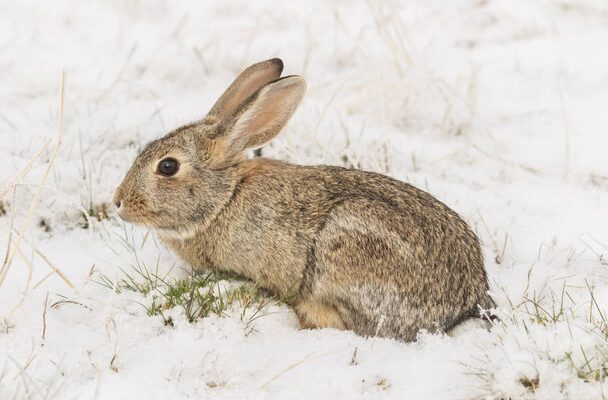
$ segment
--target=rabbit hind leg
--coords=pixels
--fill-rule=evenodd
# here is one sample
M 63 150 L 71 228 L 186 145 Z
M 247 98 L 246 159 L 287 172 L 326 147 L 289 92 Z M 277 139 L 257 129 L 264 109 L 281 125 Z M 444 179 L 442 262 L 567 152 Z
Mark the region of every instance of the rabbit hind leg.
M 304 300 L 295 305 L 295 311 L 299 319 L 300 325 L 303 329 L 326 328 L 332 328 L 341 330 L 345 329 L 345 325 L 337 310 L 332 306 L 313 300 Z

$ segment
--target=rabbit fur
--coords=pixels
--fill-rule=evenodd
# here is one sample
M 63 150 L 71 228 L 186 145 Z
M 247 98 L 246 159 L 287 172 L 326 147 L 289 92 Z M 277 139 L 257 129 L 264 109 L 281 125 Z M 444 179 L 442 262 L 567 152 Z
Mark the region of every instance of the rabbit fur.
M 246 152 L 260 147 L 277 135 L 295 111 L 306 90 L 305 80 L 298 76 L 280 77 L 284 63 L 276 58 L 252 65 L 241 73 L 202 120 L 179 128 L 148 144 L 135 161 L 115 193 L 114 200 L 122 219 L 154 228 L 164 243 L 195 268 L 230 271 L 250 279 L 278 296 L 290 300 L 302 327 L 348 329 L 364 336 L 383 336 L 409 341 L 415 340 L 419 330 L 446 331 L 469 317 L 482 315 L 495 304 L 488 294 L 488 282 L 478 237 L 459 215 L 429 194 L 408 184 L 377 173 L 331 166 L 302 166 L 265 158 L 245 159 Z M 172 176 L 159 175 L 159 162 L 169 158 L 178 162 L 179 170 Z

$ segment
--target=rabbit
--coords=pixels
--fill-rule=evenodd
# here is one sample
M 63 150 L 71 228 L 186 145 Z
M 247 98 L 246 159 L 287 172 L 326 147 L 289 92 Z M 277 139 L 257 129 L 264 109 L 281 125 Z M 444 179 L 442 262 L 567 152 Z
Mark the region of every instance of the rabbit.
M 429 194 L 411 185 L 380 174 L 334 166 L 303 166 L 265 158 L 247 158 L 248 151 L 260 148 L 278 134 L 294 113 L 306 91 L 305 79 L 297 75 L 281 77 L 283 62 L 275 58 L 251 65 L 237 77 L 202 120 L 183 126 L 148 144 L 136 159 L 112 198 L 122 220 L 154 228 L 162 241 L 196 270 L 206 269 L 228 271 L 250 279 L 270 292 L 285 299 L 294 309 L 302 328 L 332 328 L 350 330 L 362 336 L 379 336 L 414 342 L 419 331 L 446 332 L 469 317 L 480 317 L 495 305 L 488 293 L 488 281 L 478 237 L 458 214 Z

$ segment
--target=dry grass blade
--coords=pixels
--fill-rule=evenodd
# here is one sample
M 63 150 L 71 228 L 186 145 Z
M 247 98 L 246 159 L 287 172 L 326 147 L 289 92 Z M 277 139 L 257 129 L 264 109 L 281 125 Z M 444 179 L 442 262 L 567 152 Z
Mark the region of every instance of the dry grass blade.
M 53 271 L 55 273 L 62 279 L 69 288 L 74 288 L 73 284 L 62 271 L 58 268 L 50 261 L 48 257 L 32 244 L 29 240 L 24 237 L 23 239 L 32 249 Z M 23 236 L 23 234 L 16 230 L 14 230 L 18 235 Z
M 8 192 L 15 184 L 15 183 L 19 182 L 28 174 L 32 167 L 35 160 L 39 158 L 42 153 L 47 149 L 51 142 L 50 137 L 40 148 L 34 155 L 26 165 L 6 186 L 0 190 L 0 199 L 3 199 Z
M 296 362 L 291 364 L 279 372 L 274 375 L 270 380 L 261 385 L 261 388 L 265 389 L 266 388 L 275 381 L 282 376 L 297 367 L 308 362 L 344 352 L 346 350 L 351 350 L 350 349 L 341 349 L 320 354 L 318 354 L 315 352 L 310 353 L 300 360 Z
M 43 315 L 42 319 L 43 319 L 42 339 L 43 343 L 45 341 L 46 335 L 47 324 L 46 323 L 46 316 L 47 314 L 49 293 L 47 292 L 44 303 L 43 310 Z
M 60 109 L 60 119 L 59 128 L 57 134 L 55 146 L 49 159 L 47 167 L 43 175 L 39 186 L 29 207 L 23 227 L 20 229 L 21 233 L 15 240 L 8 250 L 7 255 L 0 270 L 0 286 L 4 281 L 5 279 L 17 249 L 19 246 L 23 238 L 23 234 L 28 231 L 30 225 L 34 215 L 34 212 L 39 204 L 43 188 L 48 178 L 51 169 L 58 155 L 63 140 L 65 92 L 65 72 L 63 72 L 61 82 Z
M 299 366 L 317 357 L 314 357 L 315 353 L 314 352 L 309 354 L 301 360 L 298 361 L 290 365 L 278 373 L 276 374 L 268 381 L 261 386 L 262 388 L 266 388 L 267 387 L 273 382 L 280 377 L 286 373 Z

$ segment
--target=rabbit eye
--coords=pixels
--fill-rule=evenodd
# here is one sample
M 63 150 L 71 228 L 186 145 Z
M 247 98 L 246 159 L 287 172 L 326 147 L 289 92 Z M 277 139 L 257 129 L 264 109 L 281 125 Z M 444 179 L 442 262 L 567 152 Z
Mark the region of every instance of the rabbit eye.
M 176 160 L 172 158 L 166 158 L 162 160 L 161 160 L 158 165 L 158 173 L 164 176 L 172 176 L 176 174 L 178 172 L 179 168 L 179 162 Z

